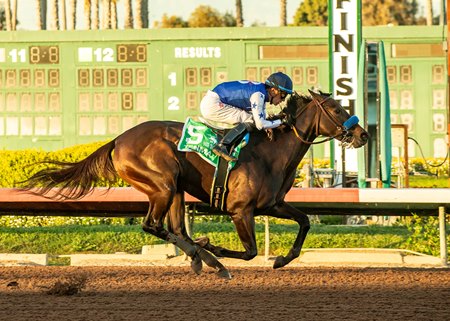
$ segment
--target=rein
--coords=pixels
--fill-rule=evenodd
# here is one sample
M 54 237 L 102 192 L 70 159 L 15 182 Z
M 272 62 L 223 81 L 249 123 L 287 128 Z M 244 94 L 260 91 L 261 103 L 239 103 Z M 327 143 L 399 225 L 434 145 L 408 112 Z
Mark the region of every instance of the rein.
M 324 143 L 329 141 L 337 137 L 338 135 L 331 137 L 329 137 L 320 141 L 315 142 L 315 141 L 312 142 L 304 140 L 299 134 L 295 126 L 292 126 L 292 128 L 297 138 L 302 142 L 306 144 L 308 144 L 312 145 Z
M 336 126 L 340 132 L 333 136 L 316 142 L 312 141 L 312 142 L 305 140 L 300 136 L 296 127 L 295 124 L 291 126 L 297 138 L 302 142 L 306 144 L 312 145 L 324 143 L 329 141 L 343 134 L 344 136 L 346 133 L 346 131 L 343 131 L 341 126 L 332 115 L 328 113 L 322 104 L 326 102 L 330 97 L 325 98 L 323 101 L 319 102 L 313 96 L 312 100 L 322 113 L 317 112 L 315 117 L 316 121 L 316 135 L 318 136 L 320 118 L 320 114 L 324 113 Z M 296 119 L 306 110 L 307 106 L 301 110 L 295 117 Z

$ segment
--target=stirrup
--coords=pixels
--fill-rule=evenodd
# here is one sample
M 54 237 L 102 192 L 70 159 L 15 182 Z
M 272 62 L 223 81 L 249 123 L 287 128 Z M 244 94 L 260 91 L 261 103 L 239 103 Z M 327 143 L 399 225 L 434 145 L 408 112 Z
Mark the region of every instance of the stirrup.
M 232 161 L 237 161 L 237 159 L 229 154 L 227 150 L 224 145 L 219 144 L 214 147 L 212 151 L 215 154 L 218 156 L 223 158 L 229 162 Z

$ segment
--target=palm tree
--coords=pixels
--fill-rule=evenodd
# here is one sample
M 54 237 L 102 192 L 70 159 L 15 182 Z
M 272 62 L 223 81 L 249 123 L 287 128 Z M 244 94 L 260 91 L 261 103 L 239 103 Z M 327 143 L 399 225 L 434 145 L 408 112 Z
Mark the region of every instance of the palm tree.
M 110 4 L 111 0 L 103 0 L 102 3 L 102 9 L 103 7 L 102 16 L 102 29 L 110 29 L 111 25 L 111 8 Z
M 65 0 L 64 0 L 60 2 L 61 6 L 61 17 L 60 30 L 65 30 L 67 29 L 66 18 L 66 5 Z
M 131 0 L 124 0 L 124 28 L 127 29 L 132 29 L 133 27 L 133 16 L 132 9 Z
M 136 4 L 135 9 L 136 7 L 135 28 L 137 29 L 148 28 L 148 0 L 136 0 Z
M 426 0 L 426 19 L 427 25 L 433 25 L 433 15 L 432 0 Z
M 17 14 L 17 0 L 13 0 L 11 14 L 11 18 L 12 30 L 16 30 Z
M 140 0 L 142 4 L 141 7 L 141 14 L 143 22 L 143 28 L 149 28 L 149 13 L 148 9 L 149 3 L 148 5 L 148 0 Z
M 111 0 L 110 7 L 110 19 L 111 29 L 116 29 L 118 28 L 117 13 L 117 1 L 115 0 Z
M 91 3 L 91 8 L 92 12 L 91 17 L 91 28 L 89 29 L 99 29 L 99 0 L 92 0 Z
M 239 27 L 243 27 L 244 22 L 243 19 L 243 12 L 242 1 L 240 0 L 236 0 L 235 7 L 236 5 L 236 26 Z
M 76 26 L 76 0 L 69 0 L 68 15 L 68 29 L 71 30 L 75 30 Z
M 44 0 L 36 0 L 36 4 L 37 22 L 37 29 L 39 30 L 43 30 L 45 29 L 45 25 L 46 1 Z
M 49 30 L 58 30 L 59 28 L 59 17 L 58 4 L 58 0 L 50 0 L 50 13 Z
M 89 30 L 91 27 L 91 0 L 84 0 L 84 11 L 85 29 Z
M 280 0 L 280 26 L 287 26 L 287 10 L 286 8 L 287 4 L 287 0 Z
M 6 30 L 9 31 L 13 30 L 12 27 L 12 23 L 11 18 L 12 20 L 11 13 L 11 5 L 10 0 L 5 0 L 5 5 L 4 3 L 5 9 L 5 16 Z

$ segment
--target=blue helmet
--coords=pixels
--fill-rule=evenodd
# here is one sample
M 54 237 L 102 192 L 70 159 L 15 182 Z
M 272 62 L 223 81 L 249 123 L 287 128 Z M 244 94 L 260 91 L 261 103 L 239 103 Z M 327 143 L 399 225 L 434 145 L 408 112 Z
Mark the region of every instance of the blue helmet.
M 281 72 L 276 72 L 269 76 L 265 82 L 266 85 L 277 88 L 288 93 L 288 94 L 292 94 L 293 92 L 293 85 L 292 81 L 289 76 Z

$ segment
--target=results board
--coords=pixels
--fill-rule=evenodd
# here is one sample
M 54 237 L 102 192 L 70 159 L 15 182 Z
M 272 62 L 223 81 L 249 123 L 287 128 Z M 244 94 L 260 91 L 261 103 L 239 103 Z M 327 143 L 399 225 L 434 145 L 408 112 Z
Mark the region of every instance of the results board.
M 264 81 L 272 72 L 283 71 L 291 76 L 296 91 L 306 93 L 309 88 L 329 92 L 329 53 L 327 29 L 322 27 L 274 28 L 206 28 L 127 30 L 65 31 L 21 31 L 0 33 L 0 144 L 3 149 L 17 149 L 36 148 L 52 150 L 79 144 L 110 139 L 140 123 L 149 120 L 169 120 L 184 121 L 186 117 L 199 115 L 199 105 L 204 94 L 220 82 L 234 80 Z M 391 123 L 408 125 L 408 134 L 422 143 L 425 155 L 437 157 L 446 152 L 446 97 L 445 56 L 440 48 L 441 30 L 436 27 L 373 27 L 363 29 L 363 35 L 372 40 L 383 40 L 385 44 L 391 107 Z M 326 156 L 329 151 L 326 145 L 314 149 L 316 157 Z M 418 154 L 413 143 L 408 147 L 411 158 Z M 276 112 L 280 110 L 269 106 L 269 111 Z

